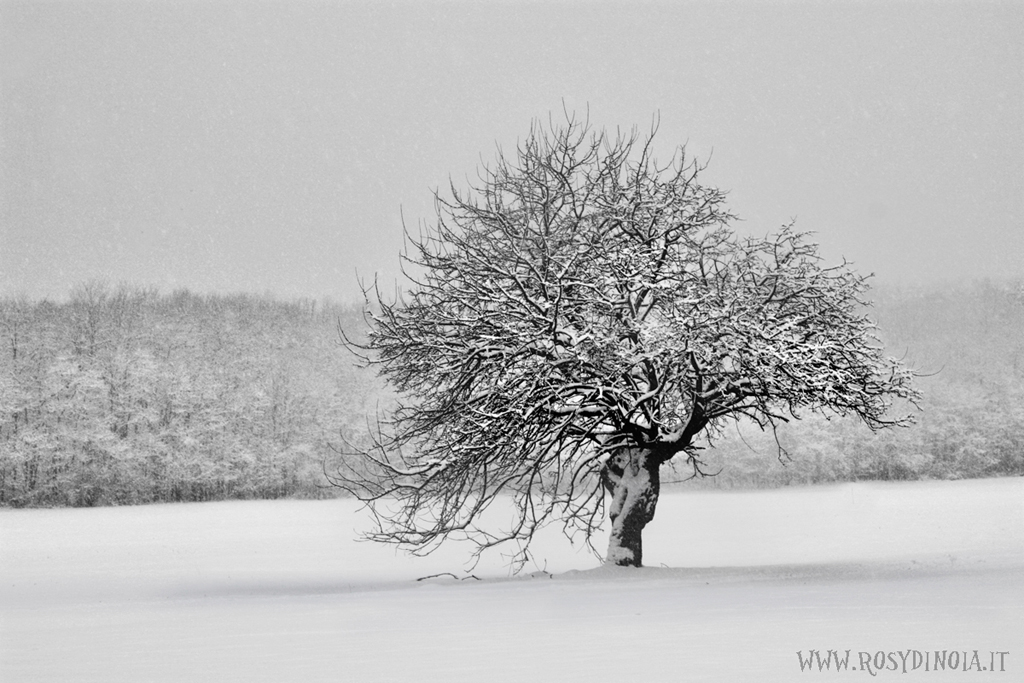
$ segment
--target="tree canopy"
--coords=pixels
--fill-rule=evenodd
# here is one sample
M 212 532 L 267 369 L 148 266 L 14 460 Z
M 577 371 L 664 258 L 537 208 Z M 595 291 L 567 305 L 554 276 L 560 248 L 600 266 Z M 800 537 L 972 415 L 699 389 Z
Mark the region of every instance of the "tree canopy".
M 916 399 L 910 370 L 884 354 L 865 309 L 866 280 L 846 263 L 823 266 L 816 245 L 790 225 L 764 237 L 740 237 L 731 228 L 725 193 L 698 181 L 704 168 L 680 149 L 663 165 L 654 158 L 654 135 L 608 135 L 570 117 L 564 125 L 536 123 L 512 156 L 499 153 L 494 164 L 481 170 L 476 186 L 435 195 L 437 219 L 409 238 L 406 293 L 391 301 L 371 290 L 370 334 L 358 350 L 398 392 L 399 406 L 379 419 L 378 441 L 341 474 L 340 483 L 371 503 L 379 525 L 371 537 L 427 551 L 451 535 L 472 538 L 481 549 L 506 541 L 519 541 L 520 559 L 527 557 L 529 540 L 541 525 L 558 519 L 570 536 L 581 531 L 588 541 L 602 523 L 606 507 L 613 524 L 606 562 L 640 565 L 640 530 L 654 516 L 661 466 L 671 461 L 704 475 L 701 454 L 728 421 L 746 418 L 767 429 L 809 411 L 858 417 L 873 429 L 906 423 L 910 418 L 889 416 L 894 399 Z M 512 523 L 481 521 L 481 514 L 497 500 L 511 500 Z

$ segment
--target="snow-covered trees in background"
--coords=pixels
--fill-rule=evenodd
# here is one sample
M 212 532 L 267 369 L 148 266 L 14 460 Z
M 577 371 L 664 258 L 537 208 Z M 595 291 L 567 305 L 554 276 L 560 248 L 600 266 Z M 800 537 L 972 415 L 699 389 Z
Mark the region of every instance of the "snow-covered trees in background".
M 813 417 L 781 427 L 777 436 L 789 455 L 780 462 L 762 456 L 777 451 L 776 442 L 746 424 L 727 431 L 708 455 L 709 467 L 720 474 L 697 484 L 712 487 L 764 487 L 867 479 L 882 480 L 944 479 L 1024 475 L 1024 283 L 979 283 L 911 288 L 877 288 L 873 310 L 890 353 L 905 357 L 920 373 L 916 383 L 922 394 L 916 414 L 918 423 L 906 430 L 873 433 L 854 421 Z
M 654 516 L 663 466 L 679 461 L 698 475 L 704 472 L 701 450 L 735 420 L 748 420 L 767 430 L 807 413 L 855 417 L 872 429 L 910 422 L 888 412 L 893 400 L 915 400 L 910 370 L 885 354 L 863 309 L 864 279 L 845 265 L 822 266 L 815 245 L 789 227 L 765 238 L 741 238 L 731 231 L 724 193 L 699 183 L 701 168 L 679 149 L 666 165 L 655 161 L 652 137 L 609 137 L 571 120 L 565 126 L 534 127 L 512 157 L 499 156 L 494 167 L 482 170 L 480 186 L 437 200 L 437 223 L 411 238 L 410 291 L 396 303 L 377 296 L 364 358 L 398 390 L 403 402 L 382 421 L 375 446 L 338 477 L 341 485 L 372 504 L 380 529 L 371 537 L 427 550 L 451 535 L 468 536 L 484 548 L 507 541 L 519 542 L 521 558 L 538 527 L 555 520 L 590 539 L 608 511 L 612 529 L 606 561 L 622 565 L 642 564 L 641 531 Z M 514 502 L 511 524 L 479 522 L 492 503 L 507 496 Z
M 30 302 L 22 298 L 0 301 L 0 505 L 80 505 L 294 495 L 324 495 L 323 462 L 333 456 L 332 445 L 360 429 L 367 402 L 378 396 L 372 377 L 354 370 L 338 347 L 338 324 L 353 325 L 359 314 L 350 308 L 310 301 L 282 302 L 255 296 L 198 296 L 182 290 L 165 296 L 149 290 L 89 283 L 75 289 L 66 303 Z
M 143 301 L 135 348 L 104 365 L 83 353 L 79 305 L 85 304 L 80 287 L 71 302 L 32 301 L 22 297 L 0 298 L 0 505 L 77 505 L 238 497 L 328 494 L 321 465 L 345 439 L 366 438 L 366 412 L 389 400 L 373 377 L 352 369 L 349 355 L 337 348 L 336 322 L 353 331 L 363 324 L 356 310 L 310 302 L 278 302 L 255 296 L 212 297 L 181 291 L 166 295 L 127 289 Z M 878 320 L 889 355 L 902 356 L 922 373 L 916 383 L 923 393 L 914 427 L 873 432 L 856 419 L 805 417 L 764 434 L 751 422 L 728 426 L 700 457 L 714 476 L 686 481 L 686 487 L 766 487 L 871 479 L 955 478 L 1024 475 L 1024 287 L 1009 282 L 908 289 L 875 288 L 872 315 Z M 663 485 L 692 476 L 689 466 L 664 474 Z M 117 402 L 112 400 L 107 378 L 121 381 Z M 266 318 L 260 341 L 247 337 Z M 778 459 L 780 443 L 787 455 Z

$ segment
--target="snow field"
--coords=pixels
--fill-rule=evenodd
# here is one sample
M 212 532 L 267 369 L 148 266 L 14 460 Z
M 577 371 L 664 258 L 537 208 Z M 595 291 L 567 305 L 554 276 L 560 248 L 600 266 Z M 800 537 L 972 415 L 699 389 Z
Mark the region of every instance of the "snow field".
M 91 509 L 0 510 L 0 681 L 744 681 L 788 681 L 825 678 L 953 681 L 978 675 L 959 671 L 801 672 L 796 651 L 852 649 L 851 667 L 861 651 L 980 650 L 987 666 L 989 651 L 1008 651 L 1006 672 L 991 672 L 990 680 L 1022 680 L 1024 667 L 1024 480 L 1005 479 L 957 482 L 871 483 L 751 492 L 672 491 L 663 495 L 657 517 L 645 534 L 645 570 L 596 569 L 598 560 L 564 542 L 554 529 L 537 541 L 537 563 L 510 579 L 499 555 L 486 556 L 467 579 L 415 579 L 444 571 L 465 577 L 466 548 L 454 545 L 422 559 L 373 544 L 352 542 L 353 529 L 366 523 L 353 501 L 265 501 Z

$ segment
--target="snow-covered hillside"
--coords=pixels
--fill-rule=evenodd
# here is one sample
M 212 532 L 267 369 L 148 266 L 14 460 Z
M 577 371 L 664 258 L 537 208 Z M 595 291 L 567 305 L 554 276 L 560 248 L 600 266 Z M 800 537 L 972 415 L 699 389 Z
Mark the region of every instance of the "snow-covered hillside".
M 784 681 L 828 679 L 837 673 L 802 671 L 798 652 L 852 651 L 842 679 L 966 680 L 982 665 L 989 680 L 1024 681 L 1024 479 L 867 484 L 754 492 L 673 491 L 665 494 L 645 538 L 645 570 L 597 569 L 597 559 L 551 532 L 536 544 L 537 563 L 510 579 L 499 554 L 484 558 L 467 579 L 417 577 L 447 572 L 466 578 L 467 548 L 452 545 L 422 559 L 352 539 L 365 520 L 351 501 L 268 501 L 53 510 L 0 510 L 0 681 L 39 681 Z M 914 652 L 959 651 L 957 671 L 913 669 Z

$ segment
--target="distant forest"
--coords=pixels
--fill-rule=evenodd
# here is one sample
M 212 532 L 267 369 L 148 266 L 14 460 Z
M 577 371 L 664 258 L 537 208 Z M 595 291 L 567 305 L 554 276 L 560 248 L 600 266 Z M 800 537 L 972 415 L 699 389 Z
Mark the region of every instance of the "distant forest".
M 378 408 L 388 404 L 387 389 L 340 344 L 339 328 L 358 338 L 366 330 L 360 308 L 312 300 L 280 301 L 268 295 L 200 295 L 184 291 L 165 294 L 141 288 L 90 283 L 76 288 L 66 302 L 0 298 L 0 505 L 16 506 L 137 504 L 151 502 L 337 495 L 323 474 L 338 466 L 344 440 L 363 442 Z M 916 426 L 874 433 L 852 420 L 809 415 L 770 434 L 751 425 L 738 425 L 721 433 L 704 455 L 711 477 L 696 481 L 703 487 L 754 487 L 872 479 L 965 478 L 1024 474 L 1024 283 L 980 283 L 948 288 L 875 290 L 871 316 L 876 319 L 889 354 L 904 357 L 921 375 L 922 405 L 896 408 L 917 413 Z
M 0 504 L 82 506 L 172 501 L 335 495 L 322 473 L 344 438 L 357 438 L 375 412 L 380 391 L 371 372 L 354 367 L 355 356 L 340 346 L 339 326 L 356 331 L 364 325 L 360 309 L 310 300 L 283 302 L 266 295 L 205 296 L 182 291 L 164 295 L 147 289 L 90 283 L 74 290 L 67 302 L 0 299 Z
M 867 314 L 879 324 L 879 334 L 889 356 L 903 358 L 920 375 L 914 383 L 924 394 L 919 406 L 894 406 L 893 413 L 915 414 L 916 425 L 872 432 L 857 420 L 806 415 L 781 427 L 776 434 L 760 432 L 755 425 L 737 425 L 725 431 L 707 453 L 708 470 L 719 475 L 700 479 L 698 485 L 709 487 L 769 487 L 796 484 L 867 480 L 953 479 L 1024 475 L 1024 282 L 994 283 L 985 281 L 961 286 L 872 290 L 873 305 Z

